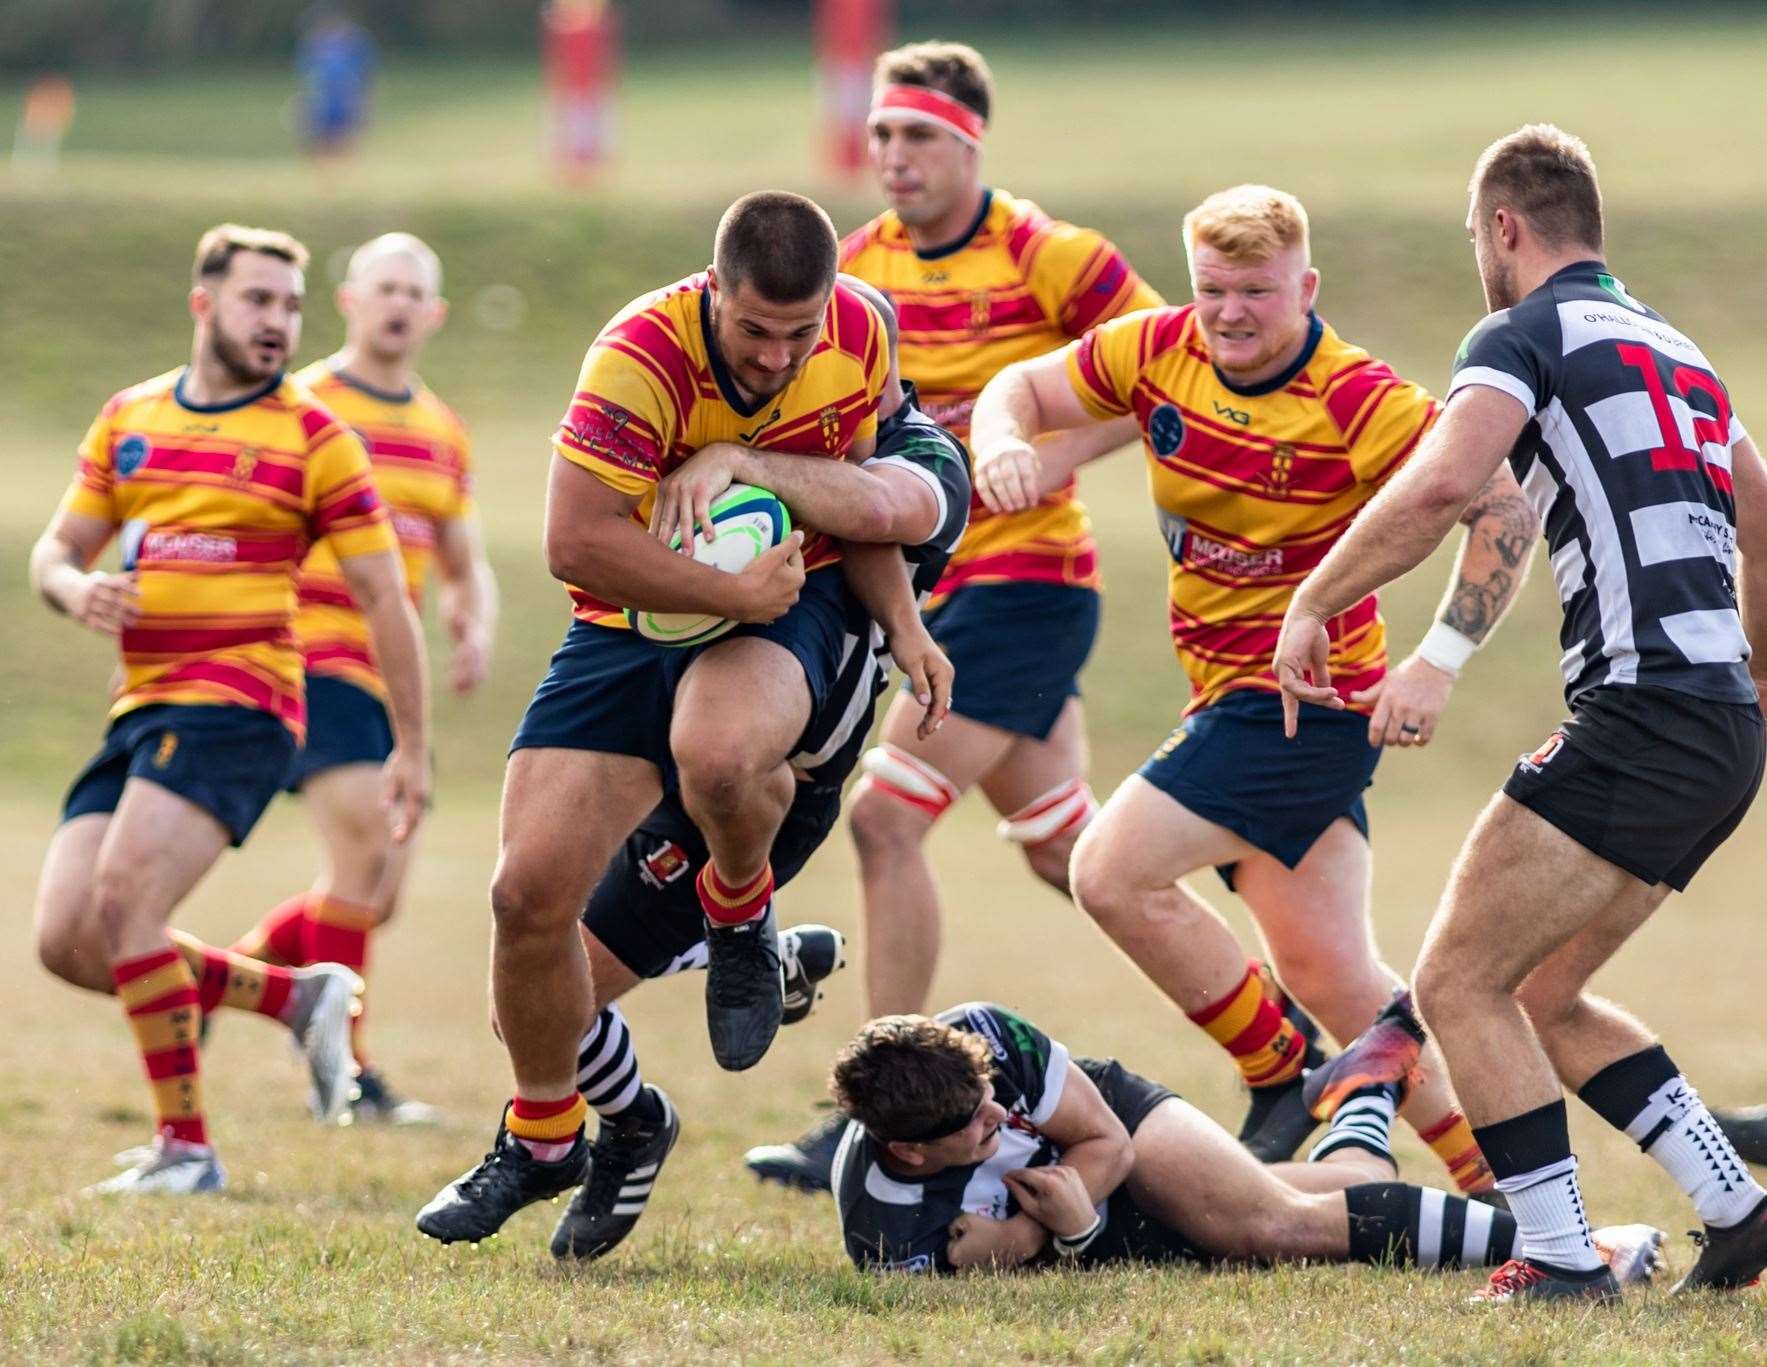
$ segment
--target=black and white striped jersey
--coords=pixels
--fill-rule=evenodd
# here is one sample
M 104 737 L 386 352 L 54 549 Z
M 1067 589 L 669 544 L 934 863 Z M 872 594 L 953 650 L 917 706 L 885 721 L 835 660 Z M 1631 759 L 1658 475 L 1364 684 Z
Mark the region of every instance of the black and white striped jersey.
M 936 585 L 968 524 L 971 481 L 967 452 L 959 440 L 920 410 L 913 384 L 904 381 L 905 404 L 879 426 L 876 451 L 865 466 L 895 465 L 909 470 L 928 484 L 938 501 L 939 517 L 933 533 L 919 545 L 902 547 L 914 592 L 923 604 Z M 886 689 L 891 663 L 881 628 L 872 623 L 867 633 L 846 636 L 836 680 L 790 763 L 816 783 L 841 784 L 856 764 L 870 728 L 875 700 Z
M 1497 389 L 1521 402 L 1531 418 L 1508 459 L 1541 518 L 1564 616 L 1561 665 L 1568 701 L 1594 687 L 1647 684 L 1717 701 L 1747 703 L 1758 697 L 1747 668 L 1750 650 L 1736 605 L 1732 451 L 1745 434 L 1713 365 L 1692 340 L 1634 297 L 1597 260 L 1568 265 L 1511 308 L 1491 314 L 1469 333 L 1456 359 L 1449 397 L 1475 385 Z
M 994 1100 L 1008 1112 L 995 1152 L 983 1163 L 947 1168 L 920 1182 L 891 1172 L 878 1163 L 878 1145 L 857 1121 L 849 1122 L 834 1159 L 832 1184 L 846 1252 L 861 1269 L 948 1273 L 954 1270 L 947 1255 L 948 1227 L 959 1214 L 970 1213 L 1003 1220 L 1019 1210 L 1003 1179 L 1007 1172 L 1059 1162 L 1060 1150 L 1040 1132 L 1059 1106 L 1068 1076 L 1069 1050 L 1018 1015 L 993 1003 L 972 1002 L 939 1013 L 937 1020 L 985 1039 L 994 1057 L 993 1080 Z

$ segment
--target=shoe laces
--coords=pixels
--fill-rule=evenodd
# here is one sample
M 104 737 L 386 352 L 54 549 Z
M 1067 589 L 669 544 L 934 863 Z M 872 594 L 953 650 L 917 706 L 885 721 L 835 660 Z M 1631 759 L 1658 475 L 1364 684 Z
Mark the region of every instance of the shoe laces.
M 1485 1290 L 1482 1294 L 1485 1298 L 1493 1299 L 1501 1295 L 1514 1295 L 1545 1279 L 1547 1274 L 1536 1266 L 1522 1259 L 1511 1258 L 1492 1274 Z

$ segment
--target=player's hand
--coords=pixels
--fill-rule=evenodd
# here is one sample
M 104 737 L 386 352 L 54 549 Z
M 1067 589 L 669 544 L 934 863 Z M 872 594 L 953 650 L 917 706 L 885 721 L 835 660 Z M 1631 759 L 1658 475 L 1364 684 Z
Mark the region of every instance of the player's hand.
M 485 632 L 475 628 L 463 633 L 456 641 L 450 658 L 448 674 L 450 687 L 455 694 L 463 696 L 473 692 L 488 676 L 490 653 L 490 644 Z
M 802 545 L 804 533 L 800 530 L 793 532 L 782 542 L 760 556 L 735 577 L 739 593 L 736 609 L 726 614 L 746 623 L 768 623 L 784 615 L 797 601 L 805 579 Z
M 975 455 L 975 489 L 987 507 L 996 514 L 1027 510 L 1040 501 L 1041 459 L 1031 442 L 1014 439 L 996 445 Z
M 402 748 L 396 748 L 383 765 L 381 802 L 391 821 L 391 835 L 395 844 L 403 844 L 410 839 L 421 822 L 428 805 L 431 780 L 427 756 L 420 752 L 414 754 Z
M 1003 1181 L 1018 1202 L 1022 1210 L 1054 1234 L 1070 1237 L 1086 1232 L 1097 1220 L 1097 1210 L 1077 1169 L 1060 1163 L 1043 1167 L 1014 1170 L 1004 1174 Z
M 895 663 L 908 678 L 915 700 L 925 709 L 915 734 L 924 741 L 939 729 L 950 710 L 955 669 L 948 658 L 917 619 L 912 627 L 888 638 L 888 645 Z
M 140 614 L 140 597 L 137 576 L 134 572 L 120 573 L 93 572 L 84 575 L 78 588 L 65 602 L 68 614 L 83 625 L 102 634 L 115 637 L 137 621 Z
M 1375 702 L 1368 733 L 1370 746 L 1427 746 L 1454 687 L 1455 677 L 1413 653 L 1372 687 L 1351 694 L 1350 702 L 1360 704 Z
M 681 552 L 692 555 L 695 531 L 702 529 L 707 543 L 714 539 L 715 533 L 711 520 L 710 505 L 735 482 L 735 465 L 740 449 L 728 443 L 713 443 L 701 449 L 658 483 L 649 528 L 653 535 L 666 542 L 678 535 Z
M 967 1212 L 956 1217 L 948 1228 L 949 1241 L 946 1255 L 959 1267 L 988 1266 L 999 1268 L 1017 1267 L 1035 1258 L 1048 1240 L 1048 1231 L 1032 1217 L 1024 1213 L 1002 1220 Z
M 1330 685 L 1329 656 L 1329 637 L 1323 619 L 1306 609 L 1298 598 L 1291 603 L 1281 629 L 1274 659 L 1274 672 L 1282 693 L 1284 735 L 1292 739 L 1298 732 L 1299 703 L 1303 701 L 1340 711 L 1346 705 Z

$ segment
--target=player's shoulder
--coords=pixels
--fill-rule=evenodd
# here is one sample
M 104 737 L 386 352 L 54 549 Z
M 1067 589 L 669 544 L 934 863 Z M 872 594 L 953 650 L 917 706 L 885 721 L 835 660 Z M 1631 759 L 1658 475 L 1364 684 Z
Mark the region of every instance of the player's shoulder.
M 412 377 L 412 404 L 427 421 L 454 439 L 464 440 L 467 434 L 466 425 L 453 408 L 443 400 L 420 378 Z
M 175 390 L 184 368 L 179 366 L 153 377 L 127 386 L 115 392 L 101 408 L 101 415 L 107 419 L 114 418 L 135 405 L 156 400 Z
M 1164 305 L 1119 315 L 1095 325 L 1085 336 L 1095 354 L 1101 346 L 1110 353 L 1113 373 L 1125 362 L 1133 366 L 1134 373 L 1139 373 L 1159 363 L 1183 365 L 1208 363 L 1208 353 L 1198 337 L 1193 302 L 1181 305 Z
M 292 373 L 292 378 L 296 383 L 304 386 L 317 396 L 343 385 L 329 357 L 313 361 Z
M 874 248 L 888 249 L 907 246 L 906 232 L 894 210 L 885 210 L 842 238 L 839 247 L 838 258 L 842 269 Z
M 1542 349 L 1556 350 L 1559 326 L 1557 304 L 1550 291 L 1537 291 L 1513 306 L 1488 313 L 1469 329 L 1456 350 L 1453 367 L 1457 371 L 1467 366 L 1500 364 L 1508 358 Z
M 1368 413 L 1394 393 L 1408 393 L 1425 403 L 1431 402 L 1426 392 L 1399 374 L 1394 368 L 1362 346 L 1343 337 L 1327 322 L 1321 321 L 1321 335 L 1305 371 L 1308 381 L 1339 431 L 1346 434 L 1362 430 Z
M 995 190 L 988 217 L 989 223 L 1001 236 L 1009 253 L 1023 264 L 1042 256 L 1067 257 L 1089 254 L 1110 244 L 1104 234 L 1095 229 L 1052 216 L 1034 202 L 1002 190 Z
M 616 340 L 651 352 L 659 348 L 683 348 L 691 326 L 696 320 L 710 282 L 705 272 L 699 272 L 635 297 L 615 314 L 596 339 L 598 343 Z
M 830 300 L 824 323 L 824 341 L 829 345 L 868 363 L 875 357 L 885 335 L 884 321 L 877 308 L 863 290 L 851 287 L 837 278 Z
M 300 374 L 287 374 L 277 386 L 263 397 L 270 407 L 279 407 L 297 422 L 309 452 L 342 435 L 354 436 L 353 431 L 321 394 L 300 378 Z
M 976 1000 L 958 1004 L 939 1013 L 936 1020 L 962 1032 L 978 1036 L 985 1042 L 997 1063 L 1003 1063 L 1024 1052 L 1047 1053 L 1046 1036 L 1022 1015 L 996 1002 Z

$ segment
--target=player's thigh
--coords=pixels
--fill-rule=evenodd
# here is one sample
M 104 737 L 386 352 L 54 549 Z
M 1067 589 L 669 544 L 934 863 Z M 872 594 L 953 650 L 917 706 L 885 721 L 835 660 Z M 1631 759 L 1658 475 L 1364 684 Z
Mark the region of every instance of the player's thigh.
M 1098 894 L 1166 888 L 1198 868 L 1234 862 L 1254 853 L 1250 845 L 1234 833 L 1197 815 L 1137 774 L 1125 779 L 1084 831 L 1074 852 L 1075 895 L 1085 904 L 1088 892 Z
M 1647 885 L 1594 853 L 1506 794 L 1498 793 L 1482 813 L 1456 861 L 1441 906 L 1428 931 L 1419 962 L 1419 992 L 1427 1012 L 1428 998 L 1460 981 L 1513 993 L 1527 975 L 1630 891 Z
M 910 755 L 940 773 L 958 792 L 966 791 L 999 764 L 1020 738 L 1010 731 L 952 713 L 935 733 L 922 739 L 915 731 L 925 713 L 909 694 L 898 692 L 886 713 L 879 740 Z
M 146 778 L 130 777 L 98 851 L 95 873 L 98 909 L 101 917 L 163 922 L 230 845 L 231 833 L 207 808 Z
M 500 853 L 492 891 L 493 908 L 501 924 L 570 923 L 580 914 L 590 888 L 644 813 L 653 809 L 662 792 L 657 766 L 637 756 L 559 747 L 533 747 L 514 750 L 506 767 L 500 822 Z
M 1087 758 L 1084 713 L 1080 697 L 1069 697 L 1049 735 L 1041 739 L 1025 736 L 1015 737 L 1011 746 L 980 779 L 980 786 L 994 809 L 1004 816 L 1012 815 L 1064 783 L 1086 776 Z
M 34 912 L 35 935 L 39 957 L 47 969 L 72 984 L 96 991 L 108 991 L 111 980 L 108 951 L 94 912 L 94 876 L 99 852 L 112 817 L 110 813 L 95 812 L 77 816 L 63 823 L 52 836 L 40 875 Z
M 1127 1182 L 1131 1196 L 1142 1210 L 1178 1231 L 1203 1251 L 1226 1257 L 1276 1256 L 1288 1250 L 1280 1238 L 1286 1225 L 1309 1228 L 1319 1221 L 1322 1199 L 1302 1192 L 1282 1181 L 1209 1117 L 1179 1098 L 1163 1101 L 1142 1122 L 1132 1139 L 1136 1161 Z
M 756 637 L 737 637 L 708 646 L 687 668 L 676 691 L 670 731 L 670 749 L 685 775 L 694 768 L 734 763 L 754 768 L 769 768 L 785 760 L 808 723 L 813 699 L 803 665 L 786 646 Z
M 1368 840 L 1349 817 L 1338 818 L 1292 870 L 1268 853 L 1258 852 L 1238 862 L 1233 881 L 1279 965 L 1292 965 L 1301 970 L 1373 972 L 1377 957 L 1369 908 L 1371 858 Z

